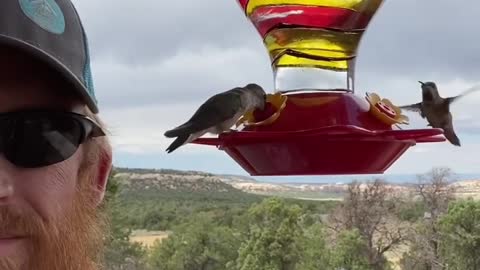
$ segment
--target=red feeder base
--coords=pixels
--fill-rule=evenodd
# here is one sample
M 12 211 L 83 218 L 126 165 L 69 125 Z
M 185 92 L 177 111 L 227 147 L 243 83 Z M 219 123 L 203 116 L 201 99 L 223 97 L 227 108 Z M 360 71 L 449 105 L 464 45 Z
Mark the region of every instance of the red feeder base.
M 289 94 L 286 106 L 276 121 L 268 125 L 258 126 L 248 126 L 242 131 L 230 132 L 222 134 L 217 138 L 200 138 L 193 142 L 197 144 L 215 145 L 229 155 L 252 176 L 320 175 L 359 174 L 381 174 L 386 170 L 410 147 L 417 143 L 445 141 L 442 129 L 402 130 L 392 130 L 391 126 L 383 123 L 369 112 L 370 104 L 364 100 L 350 93 L 318 93 Z

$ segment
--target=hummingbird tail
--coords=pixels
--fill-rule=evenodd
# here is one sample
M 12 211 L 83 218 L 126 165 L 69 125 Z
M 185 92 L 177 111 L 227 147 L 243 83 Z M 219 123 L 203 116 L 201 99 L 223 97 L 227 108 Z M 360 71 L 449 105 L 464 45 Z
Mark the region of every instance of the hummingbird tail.
M 461 146 L 460 140 L 456 134 L 453 129 L 446 128 L 448 129 L 444 129 L 444 134 L 447 140 L 452 144 L 456 146 Z
M 170 153 L 174 151 L 181 146 L 185 144 L 185 143 L 188 139 L 190 135 L 188 134 L 186 135 L 184 135 L 180 136 L 174 140 L 166 150 L 167 153 Z

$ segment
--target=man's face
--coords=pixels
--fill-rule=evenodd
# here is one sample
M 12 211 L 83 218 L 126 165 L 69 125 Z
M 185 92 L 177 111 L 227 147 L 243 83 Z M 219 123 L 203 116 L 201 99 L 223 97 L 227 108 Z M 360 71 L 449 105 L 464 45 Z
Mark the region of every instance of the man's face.
M 95 199 L 95 184 L 91 174 L 81 168 L 87 152 L 85 146 L 80 146 L 73 156 L 62 162 L 45 167 L 30 169 L 17 167 L 6 159 L 0 151 L 0 269 L 63 269 L 88 269 L 90 260 L 98 253 L 102 236 L 102 221 L 97 213 Z M 3 52 L 0 46 L 0 113 L 33 108 L 58 109 L 83 113 L 84 107 L 76 98 L 59 95 L 56 90 L 69 90 L 59 80 L 55 73 L 43 70 L 41 65 L 33 65 L 29 59 L 11 52 Z

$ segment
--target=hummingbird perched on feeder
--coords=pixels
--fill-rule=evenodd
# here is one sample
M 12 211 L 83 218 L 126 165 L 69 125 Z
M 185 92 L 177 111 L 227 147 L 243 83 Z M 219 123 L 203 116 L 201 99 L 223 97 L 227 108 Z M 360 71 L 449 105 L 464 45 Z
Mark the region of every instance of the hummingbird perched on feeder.
M 434 82 L 420 82 L 422 90 L 422 102 L 414 104 L 402 106 L 399 108 L 406 110 L 418 112 L 422 118 L 426 119 L 431 127 L 436 128 L 440 128 L 444 130 L 444 135 L 449 142 L 456 146 L 461 146 L 460 141 L 454 130 L 452 115 L 450 111 L 450 105 L 460 98 L 480 89 L 478 87 L 474 87 L 456 96 L 444 98 L 440 96 L 437 86 Z
M 166 150 L 169 154 L 183 145 L 191 142 L 207 133 L 218 134 L 228 131 L 236 123 L 238 119 L 248 111 L 256 109 L 263 110 L 265 107 L 267 95 L 263 88 L 257 84 L 251 83 L 243 87 L 237 87 L 227 91 L 214 95 L 202 104 L 188 121 L 181 125 L 164 133 L 164 136 L 171 138 L 177 137 Z

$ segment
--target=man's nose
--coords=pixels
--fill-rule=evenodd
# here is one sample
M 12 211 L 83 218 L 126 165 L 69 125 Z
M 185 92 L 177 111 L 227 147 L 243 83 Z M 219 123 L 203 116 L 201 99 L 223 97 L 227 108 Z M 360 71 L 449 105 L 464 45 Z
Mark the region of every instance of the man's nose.
M 0 180 L 0 204 L 7 202 L 12 196 L 14 192 L 13 185 L 9 182 L 4 181 Z
M 8 202 L 12 197 L 14 193 L 14 184 L 12 179 L 12 175 L 8 172 L 11 170 L 10 166 L 3 156 L 0 156 L 0 205 L 3 204 L 8 203 Z

